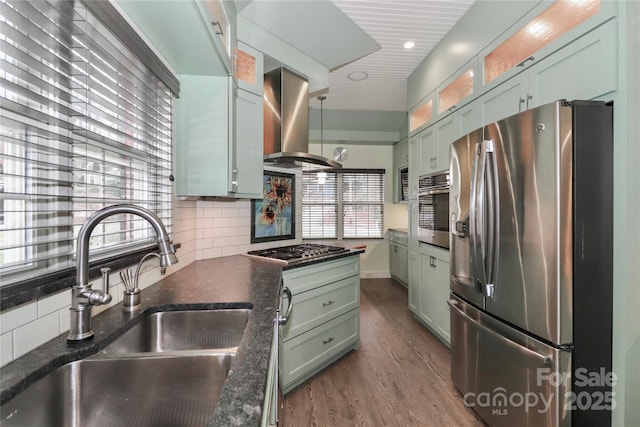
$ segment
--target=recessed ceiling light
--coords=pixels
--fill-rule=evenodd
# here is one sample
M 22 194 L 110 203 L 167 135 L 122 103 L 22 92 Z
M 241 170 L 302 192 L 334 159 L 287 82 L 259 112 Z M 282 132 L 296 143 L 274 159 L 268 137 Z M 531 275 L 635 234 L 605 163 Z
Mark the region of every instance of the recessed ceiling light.
M 365 80 L 368 76 L 369 75 L 365 72 L 360 71 L 357 71 L 349 73 L 347 77 L 351 80 L 356 81 L 360 81 Z
M 410 49 L 414 47 L 415 45 L 416 44 L 412 41 L 408 41 L 404 43 L 404 48 L 406 49 Z

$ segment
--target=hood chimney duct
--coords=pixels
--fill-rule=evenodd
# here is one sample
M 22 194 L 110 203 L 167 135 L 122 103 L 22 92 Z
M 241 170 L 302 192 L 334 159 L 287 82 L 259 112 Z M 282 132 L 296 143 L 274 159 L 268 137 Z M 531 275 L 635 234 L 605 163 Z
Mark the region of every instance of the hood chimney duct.
M 308 153 L 309 139 L 309 85 L 306 79 L 290 70 L 281 67 L 265 74 L 264 87 L 264 161 L 286 167 L 297 167 L 301 163 L 308 163 L 335 168 L 342 168 L 340 163 L 312 154 Z

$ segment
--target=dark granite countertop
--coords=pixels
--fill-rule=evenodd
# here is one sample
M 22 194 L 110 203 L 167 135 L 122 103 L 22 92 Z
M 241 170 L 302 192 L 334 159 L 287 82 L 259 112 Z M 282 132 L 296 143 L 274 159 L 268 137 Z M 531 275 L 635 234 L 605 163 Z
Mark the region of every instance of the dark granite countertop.
M 94 338 L 88 342 L 69 345 L 66 340 L 66 333 L 46 343 L 0 369 L 1 402 L 4 403 L 55 369 L 67 363 L 85 358 L 100 351 L 144 316 L 153 312 L 190 309 L 241 308 L 252 308 L 252 312 L 232 366 L 220 396 L 218 405 L 209 425 L 216 426 L 238 425 L 247 426 L 260 425 L 271 343 L 273 335 L 273 321 L 278 305 L 279 284 L 282 269 L 295 268 L 357 254 L 363 251 L 353 251 L 288 267 L 276 262 L 238 255 L 195 262 L 142 291 L 142 308 L 134 313 L 125 313 L 119 304 L 93 317 Z

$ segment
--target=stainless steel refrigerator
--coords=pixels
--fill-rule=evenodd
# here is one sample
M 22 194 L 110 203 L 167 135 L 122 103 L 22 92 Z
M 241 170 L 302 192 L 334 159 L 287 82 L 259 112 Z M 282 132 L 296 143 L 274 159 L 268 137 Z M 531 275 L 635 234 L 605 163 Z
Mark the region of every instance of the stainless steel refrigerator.
M 559 101 L 529 110 L 483 127 L 456 141 L 451 148 L 450 230 L 451 292 L 450 296 L 452 379 L 466 405 L 473 408 L 489 426 L 607 426 L 611 424 L 611 409 L 616 404 L 611 385 L 615 382 L 611 369 L 612 312 L 613 152 L 612 105 L 593 101 Z

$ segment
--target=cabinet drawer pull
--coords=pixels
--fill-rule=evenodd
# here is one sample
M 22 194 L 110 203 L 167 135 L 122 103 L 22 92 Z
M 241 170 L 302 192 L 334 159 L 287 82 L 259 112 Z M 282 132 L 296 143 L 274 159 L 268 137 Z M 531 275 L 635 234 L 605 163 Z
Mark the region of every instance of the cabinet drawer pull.
M 326 307 L 330 305 L 334 304 L 334 301 L 330 300 L 327 302 L 325 302 L 321 305 L 324 307 Z
M 323 344 L 327 344 L 333 341 L 335 339 L 332 337 L 329 338 L 322 341 Z

